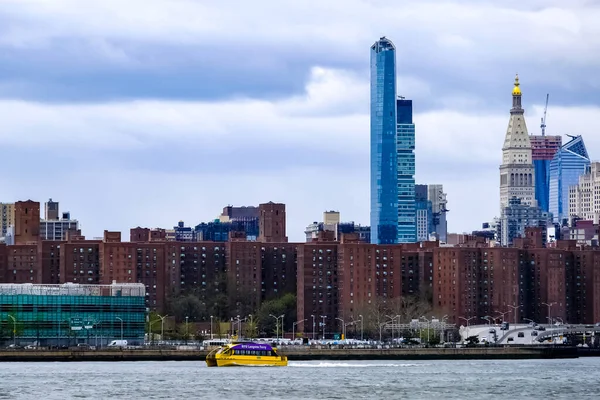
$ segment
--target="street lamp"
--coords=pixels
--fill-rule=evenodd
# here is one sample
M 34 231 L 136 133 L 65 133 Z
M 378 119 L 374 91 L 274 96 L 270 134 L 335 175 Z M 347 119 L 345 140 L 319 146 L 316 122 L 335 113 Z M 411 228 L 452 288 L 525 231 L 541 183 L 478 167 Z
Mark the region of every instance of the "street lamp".
M 60 322 L 58 324 L 58 344 L 60 347 L 61 340 L 62 342 L 61 326 L 63 322 L 69 322 L 69 320 L 65 319 L 64 320 L 60 320 Z
M 323 320 L 322 324 L 323 336 L 323 340 L 325 340 L 325 318 L 326 320 L 327 316 L 321 316 L 321 317 Z
M 210 329 L 210 338 L 212 341 L 213 337 L 213 317 L 211 314 L 210 318 L 211 322 Z
M 152 326 L 156 323 L 160 321 L 160 319 L 152 321 L 150 321 L 149 334 L 150 335 L 152 335 L 149 338 L 152 345 L 154 344 L 154 334 L 152 332 Z
M 187 343 L 189 336 L 188 324 L 189 318 L 188 316 L 185 317 L 186 323 L 185 327 L 186 329 L 186 340 L 185 338 L 186 343 Z
M 442 342 L 446 342 L 446 321 L 449 317 L 448 315 L 444 315 L 442 318 L 441 323 L 441 327 L 442 331 L 441 334 Z M 449 337 L 449 332 L 448 335 Z
M 513 316 L 514 324 L 517 324 L 517 317 L 516 313 L 519 308 L 520 308 L 519 306 L 507 305 L 509 307 L 513 310 Z
M 469 324 L 470 320 L 476 318 L 474 315 L 473 317 L 467 318 L 463 317 L 459 317 L 459 319 L 465 320 L 467 325 L 467 340 L 469 336 Z
M 340 321 L 341 321 L 342 325 L 342 335 L 345 339 L 345 322 L 342 318 L 338 317 L 335 318 Z
M 254 336 L 254 330 L 253 319 L 253 315 L 251 314 L 249 314 L 250 320 L 250 329 L 246 328 L 248 333 L 249 330 L 250 332 L 250 338 L 253 338 Z
M 306 321 L 308 319 L 304 319 L 300 321 L 298 321 L 293 323 L 293 329 L 292 340 L 295 340 L 295 326 Z
M 279 339 L 278 333 L 279 323 L 279 318 L 283 318 L 283 315 L 279 317 L 272 315 L 274 314 L 270 314 L 268 315 L 276 319 L 276 338 Z
M 505 315 L 511 312 L 509 311 L 503 313 L 498 311 L 496 312 L 497 314 L 502 316 L 502 322 L 505 322 Z
M 16 347 L 16 318 L 11 315 L 9 315 L 7 316 L 13 320 L 13 347 Z
M 311 315 L 312 319 L 312 339 L 314 342 L 315 338 L 315 315 Z
M 384 326 L 388 323 L 386 322 L 384 322 L 379 324 L 379 344 L 382 344 L 382 332 L 383 326 Z
M 399 317 L 398 315 L 393 317 L 394 316 L 390 316 L 386 315 L 386 318 L 390 319 L 392 324 L 391 329 L 391 336 L 392 342 L 393 344 L 394 336 L 394 320 L 398 317 Z
M 427 341 L 429 345 L 430 339 L 430 320 L 428 320 L 425 316 L 421 316 L 421 319 L 424 319 L 427 323 L 427 331 L 428 335 L 427 336 Z
M 121 328 L 121 340 L 123 340 L 123 319 L 119 317 L 116 317 L 117 320 L 120 320 Z
M 363 334 L 364 328 L 363 330 L 364 324 L 364 322 L 363 315 L 359 315 L 359 316 L 361 320 L 361 341 L 363 341 Z
M 490 319 L 492 318 L 489 316 L 483 316 L 485 317 L 481 317 L 481 319 L 487 321 L 488 325 L 491 325 Z
M 158 314 L 156 314 L 161 320 L 161 341 L 164 341 L 164 321 L 167 317 L 169 315 L 162 316 Z
M 95 320 L 94 322 L 93 320 L 93 328 L 95 332 L 95 345 L 97 349 L 99 348 L 98 345 L 98 325 L 102 325 L 102 322 L 104 321 L 99 321 Z M 100 339 L 100 348 L 102 345 L 102 335 Z
M 541 303 L 542 305 L 546 305 L 548 308 L 548 315 L 547 317 L 550 325 L 552 324 L 551 315 L 551 307 L 556 304 L 558 304 L 555 302 L 552 302 L 548 303 Z
M 239 341 L 241 338 L 241 320 L 239 315 L 238 314 L 234 320 L 235 321 L 237 321 L 237 337 Z

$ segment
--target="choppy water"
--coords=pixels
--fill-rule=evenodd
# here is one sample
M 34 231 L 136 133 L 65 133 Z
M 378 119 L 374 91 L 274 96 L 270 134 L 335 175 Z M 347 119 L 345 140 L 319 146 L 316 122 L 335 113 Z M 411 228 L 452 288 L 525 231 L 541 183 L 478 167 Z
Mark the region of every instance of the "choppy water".
M 147 362 L 0 363 L 0 399 L 66 399 L 77 398 L 100 399 L 276 399 L 465 399 L 516 399 L 527 398 L 575 399 L 600 398 L 600 357 L 569 360 L 436 361 L 410 362 L 395 361 L 313 362 L 291 362 L 287 368 L 207 368 L 203 362 Z

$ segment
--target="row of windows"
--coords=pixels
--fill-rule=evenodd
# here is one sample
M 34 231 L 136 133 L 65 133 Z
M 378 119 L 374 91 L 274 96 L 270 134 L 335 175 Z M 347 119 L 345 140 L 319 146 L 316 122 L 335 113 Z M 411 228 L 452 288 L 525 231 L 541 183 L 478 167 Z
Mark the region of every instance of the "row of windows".
M 56 312 L 67 313 L 88 313 L 101 312 L 105 313 L 109 312 L 120 313 L 133 313 L 144 312 L 145 308 L 143 304 L 137 305 L 54 305 L 41 305 L 35 306 L 31 304 L 0 304 L 0 312 L 13 312 L 52 313 Z
M 273 356 L 277 355 L 273 352 L 265 351 L 244 350 L 243 350 L 231 350 L 232 354 L 240 355 L 259 356 Z

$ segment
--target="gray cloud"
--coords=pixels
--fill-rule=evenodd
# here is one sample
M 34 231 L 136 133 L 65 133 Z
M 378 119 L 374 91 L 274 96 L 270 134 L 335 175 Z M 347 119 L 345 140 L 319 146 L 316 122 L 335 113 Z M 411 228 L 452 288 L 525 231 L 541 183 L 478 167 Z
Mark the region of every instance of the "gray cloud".
M 403 76 L 427 83 L 428 92 L 406 90 L 403 94 L 413 99 L 420 110 L 456 108 L 500 109 L 515 72 L 520 72 L 529 97 L 542 99 L 550 91 L 555 103 L 565 105 L 596 104 L 599 100 L 600 79 L 595 72 L 600 63 L 600 42 L 593 18 L 600 16 L 599 8 L 595 2 L 513 2 L 505 3 L 463 1 L 454 3 L 406 2 L 392 6 L 387 2 L 331 2 L 331 9 L 310 1 L 302 6 L 275 7 L 267 0 L 253 9 L 243 2 L 228 3 L 238 16 L 224 5 L 208 7 L 197 2 L 183 1 L 165 12 L 163 1 L 145 2 L 144 12 L 137 12 L 135 0 L 126 7 L 121 3 L 108 1 L 87 10 L 75 7 L 70 14 L 61 13 L 61 7 L 74 6 L 71 1 L 59 1 L 56 6 L 39 9 L 23 6 L 0 12 L 5 39 L 0 42 L 0 97 L 54 102 L 85 101 L 93 102 L 142 98 L 153 99 L 209 100 L 242 97 L 274 99 L 301 94 L 313 65 L 350 70 L 368 79 L 368 46 L 382 33 L 394 40 L 398 48 L 400 90 Z M 468 106 L 450 101 L 455 96 L 472 99 Z M 261 25 L 258 16 L 264 17 L 264 10 L 269 10 L 269 23 Z M 365 26 L 376 21 L 377 28 Z
M 289 238 L 300 241 L 305 224 L 319 219 L 324 209 L 340 209 L 344 220 L 369 221 L 369 116 L 369 45 L 383 33 L 393 39 L 398 49 L 399 92 L 415 101 L 417 132 L 417 183 L 443 183 L 449 195 L 450 230 L 469 231 L 498 214 L 498 172 L 514 74 L 520 73 L 530 133 L 537 131 L 545 94 L 550 91 L 549 133 L 590 134 L 590 122 L 598 119 L 600 32 L 595 21 L 600 17 L 597 2 L 524 2 L 460 1 L 450 2 L 329 1 L 308 0 L 279 7 L 272 1 L 253 3 L 231 0 L 224 5 L 190 1 L 137 0 L 96 2 L 83 9 L 76 0 L 57 0 L 40 4 L 14 2 L 0 10 L 0 139 L 8 173 L 0 175 L 4 201 L 55 198 L 83 222 L 84 234 L 97 237 L 105 229 L 127 230 L 136 225 L 172 227 L 180 218 L 192 224 L 213 218 L 225 204 L 248 205 L 270 200 L 288 203 Z M 599 154 L 600 138 L 585 136 L 590 154 Z

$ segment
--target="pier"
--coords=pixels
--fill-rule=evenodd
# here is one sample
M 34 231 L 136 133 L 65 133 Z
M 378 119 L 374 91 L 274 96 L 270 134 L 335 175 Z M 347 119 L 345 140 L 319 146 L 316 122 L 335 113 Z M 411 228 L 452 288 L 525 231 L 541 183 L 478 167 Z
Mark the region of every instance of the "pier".
M 287 348 L 279 348 L 281 353 L 287 355 L 290 361 L 331 360 L 434 360 L 529 359 L 542 359 L 575 358 L 579 357 L 577 347 L 563 346 L 503 347 L 490 347 L 480 346 L 469 348 L 404 348 L 382 349 L 360 349 L 293 347 Z M 0 352 L 0 362 L 25 362 L 113 361 L 204 361 L 208 350 L 184 350 L 130 349 L 74 350 L 5 350 Z

